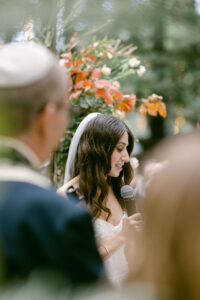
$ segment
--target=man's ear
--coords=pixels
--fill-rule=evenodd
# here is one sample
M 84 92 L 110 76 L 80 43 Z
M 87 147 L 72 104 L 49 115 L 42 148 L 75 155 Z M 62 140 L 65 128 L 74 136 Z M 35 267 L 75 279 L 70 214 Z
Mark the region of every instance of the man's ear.
M 55 118 L 55 114 L 57 109 L 55 103 L 50 102 L 48 103 L 47 103 L 42 111 L 38 116 L 38 134 L 43 138 L 48 138 L 49 134 L 51 131 L 52 125 L 54 124 Z

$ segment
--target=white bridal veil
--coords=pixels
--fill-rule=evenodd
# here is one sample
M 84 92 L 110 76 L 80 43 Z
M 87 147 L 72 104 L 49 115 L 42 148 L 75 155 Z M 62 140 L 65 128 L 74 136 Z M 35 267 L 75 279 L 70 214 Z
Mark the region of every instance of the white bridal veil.
M 77 149 L 79 142 L 81 136 L 90 120 L 96 117 L 99 113 L 91 113 L 85 117 L 81 122 L 77 128 L 77 129 L 71 141 L 67 160 L 66 164 L 65 171 L 64 183 L 68 182 L 71 178 L 72 180 L 71 171 L 74 166 Z

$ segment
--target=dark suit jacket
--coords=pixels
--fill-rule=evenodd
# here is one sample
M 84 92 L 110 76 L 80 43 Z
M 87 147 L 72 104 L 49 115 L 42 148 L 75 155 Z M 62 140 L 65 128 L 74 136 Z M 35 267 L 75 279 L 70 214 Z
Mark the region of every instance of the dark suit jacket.
M 12 181 L 0 181 L 0 233 L 9 276 L 25 276 L 35 269 L 45 268 L 58 270 L 65 274 L 66 278 L 74 285 L 81 285 L 95 282 L 102 277 L 103 273 L 102 262 L 96 247 L 93 229 L 90 215 L 84 207 L 77 205 L 73 195 L 65 199 L 61 197 L 52 189 L 49 190 L 28 182 Z
M 90 217 L 87 211 L 83 208 L 74 204 L 73 199 L 65 199 L 58 196 L 55 192 L 46 190 L 28 183 L 16 182 L 10 183 L 0 183 L 0 231 L 8 266 L 9 275 L 26 275 L 36 268 L 51 268 L 62 271 L 72 284 L 79 284 L 95 282 L 102 276 L 102 263 L 97 251 L 95 243 L 93 230 Z

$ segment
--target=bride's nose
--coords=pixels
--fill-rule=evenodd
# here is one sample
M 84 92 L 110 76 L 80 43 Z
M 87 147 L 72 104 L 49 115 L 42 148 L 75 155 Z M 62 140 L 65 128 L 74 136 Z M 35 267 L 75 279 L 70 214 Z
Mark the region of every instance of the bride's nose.
M 129 162 L 130 159 L 129 154 L 127 150 L 125 150 L 122 155 L 122 158 L 125 163 Z

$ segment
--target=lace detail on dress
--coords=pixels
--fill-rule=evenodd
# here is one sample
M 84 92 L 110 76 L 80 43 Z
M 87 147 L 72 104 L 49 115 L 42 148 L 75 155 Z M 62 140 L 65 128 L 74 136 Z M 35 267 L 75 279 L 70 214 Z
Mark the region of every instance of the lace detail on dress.
M 104 263 L 108 278 L 113 285 L 121 285 L 124 280 L 125 279 L 128 272 L 128 266 L 126 258 L 124 254 L 124 246 L 122 246 L 114 252 Z M 128 216 L 125 212 L 123 216 L 121 219 L 119 224 L 115 226 L 108 222 L 102 219 L 98 218 L 94 221 L 94 227 L 96 239 L 99 246 L 103 244 L 108 240 L 114 236 L 121 231 L 122 227 L 122 220 Z

